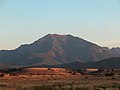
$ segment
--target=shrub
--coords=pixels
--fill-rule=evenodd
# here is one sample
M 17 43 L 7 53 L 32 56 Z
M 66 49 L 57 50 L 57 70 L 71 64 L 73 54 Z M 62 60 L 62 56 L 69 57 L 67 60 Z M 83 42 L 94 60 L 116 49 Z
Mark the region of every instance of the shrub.
M 0 73 L 0 77 L 4 77 L 6 75 L 4 73 Z
M 111 79 L 114 80 L 116 78 L 112 77 Z
M 114 76 L 114 73 L 106 73 L 105 76 Z
M 88 79 L 88 77 L 85 77 L 85 79 Z
M 9 73 L 9 76 L 17 76 L 17 74 L 15 73 Z
M 73 71 L 72 75 L 76 75 L 75 71 L 74 73 Z
M 49 68 L 47 70 L 53 71 L 53 69 Z
M 46 69 L 49 70 L 53 70 L 50 68 Z
M 40 75 L 38 72 L 36 75 Z

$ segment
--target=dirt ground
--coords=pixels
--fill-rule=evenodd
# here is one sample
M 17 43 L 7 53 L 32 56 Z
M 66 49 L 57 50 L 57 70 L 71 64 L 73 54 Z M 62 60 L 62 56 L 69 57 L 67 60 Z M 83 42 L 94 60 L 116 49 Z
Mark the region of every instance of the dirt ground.
M 43 86 L 47 87 L 48 86 L 60 88 L 66 88 L 66 90 L 120 90 L 120 75 L 116 75 L 111 77 L 110 76 L 98 75 L 82 75 L 79 73 L 74 72 L 70 70 L 59 68 L 30 68 L 26 69 L 22 70 L 24 71 L 19 72 L 18 71 L 16 76 L 11 76 L 6 74 L 4 77 L 0 77 L 0 90 L 30 90 L 28 89 L 24 89 L 27 88 L 35 86 Z M 42 89 L 33 89 L 36 90 L 44 90 Z

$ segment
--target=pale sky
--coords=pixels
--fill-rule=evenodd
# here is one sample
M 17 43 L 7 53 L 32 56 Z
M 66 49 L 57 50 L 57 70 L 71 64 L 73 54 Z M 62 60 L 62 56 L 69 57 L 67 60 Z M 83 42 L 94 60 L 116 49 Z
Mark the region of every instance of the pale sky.
M 0 0 L 0 50 L 5 49 L 14 49 L 22 44 L 28 44 L 42 37 L 47 34 L 54 34 L 52 33 L 61 34 L 71 34 L 73 35 L 84 39 L 95 43 L 102 46 L 109 47 L 120 47 L 120 0 Z

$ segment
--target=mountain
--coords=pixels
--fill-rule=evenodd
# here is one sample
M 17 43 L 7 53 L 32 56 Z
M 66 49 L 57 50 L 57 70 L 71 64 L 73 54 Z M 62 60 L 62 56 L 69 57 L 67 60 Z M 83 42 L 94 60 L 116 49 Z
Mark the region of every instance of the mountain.
M 0 70 L 3 69 L 8 68 L 10 67 L 5 65 L 1 63 L 0 64 Z
M 120 68 L 120 57 L 113 57 L 111 58 L 105 59 L 100 61 L 94 62 L 89 62 L 83 63 L 76 61 L 78 62 L 74 62 L 65 64 L 58 65 L 53 67 L 57 67 L 68 68 Z M 51 67 L 52 67 L 52 66 L 51 65 Z
M 83 68 L 88 67 L 84 64 L 87 64 L 79 61 L 74 61 L 76 62 L 67 63 L 58 65 L 50 66 L 48 67 L 52 67 L 63 68 Z
M 110 49 L 106 47 L 102 47 L 95 44 L 87 41 L 78 37 L 75 37 L 71 35 L 64 35 L 52 34 L 48 34 L 42 38 L 30 44 L 21 45 L 21 46 L 14 50 L 1 50 L 0 53 L 0 63 L 2 63 L 6 65 L 20 66 L 33 65 L 55 65 L 62 64 L 79 61 L 80 62 L 84 62 L 97 61 L 108 58 L 113 57 L 117 57 L 119 56 L 118 52 L 114 52 L 117 50 Z
M 89 66 L 91 66 L 91 67 L 104 68 L 120 68 L 120 57 L 113 57 L 111 58 L 105 59 L 97 62 L 93 62 L 93 64 Z
M 111 50 L 114 55 L 119 56 L 120 56 L 120 48 L 118 47 L 116 48 L 112 48 Z

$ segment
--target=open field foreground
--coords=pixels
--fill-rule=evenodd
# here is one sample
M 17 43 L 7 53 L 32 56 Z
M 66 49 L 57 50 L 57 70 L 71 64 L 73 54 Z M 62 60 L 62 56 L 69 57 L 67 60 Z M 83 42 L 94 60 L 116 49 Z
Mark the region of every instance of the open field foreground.
M 16 71 L 16 75 L 10 75 L 6 74 L 4 77 L 0 77 L 0 90 L 120 90 L 120 75 L 109 76 L 101 75 L 82 75 L 73 71 L 67 69 L 57 68 L 28 68 L 26 69 L 21 70 L 23 71 L 17 72 Z

